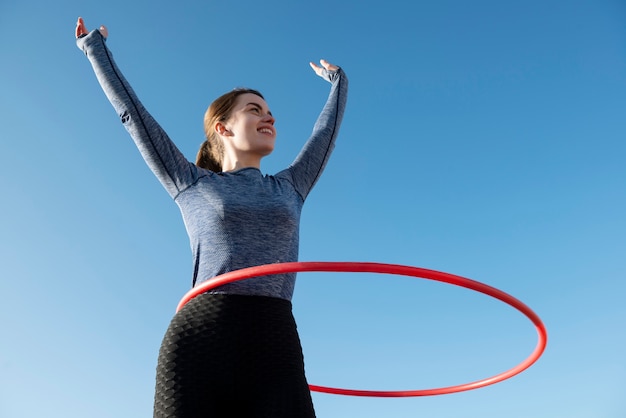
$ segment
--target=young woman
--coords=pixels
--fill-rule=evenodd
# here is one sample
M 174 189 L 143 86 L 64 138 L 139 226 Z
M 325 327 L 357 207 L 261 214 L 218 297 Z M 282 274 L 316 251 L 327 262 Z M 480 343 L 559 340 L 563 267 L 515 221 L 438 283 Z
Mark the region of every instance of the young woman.
M 298 261 L 299 224 L 302 205 L 326 165 L 338 133 L 347 98 L 348 81 L 342 69 L 322 60 L 322 67 L 310 63 L 315 73 L 331 83 L 330 94 L 310 137 L 291 165 L 274 175 L 263 175 L 260 170 L 261 159 L 273 151 L 276 135 L 273 116 L 262 95 L 255 90 L 237 89 L 223 95 L 211 104 L 205 115 L 206 141 L 202 144 L 195 165 L 188 161 L 145 109 L 118 68 L 105 44 L 107 31 L 105 27 L 89 32 L 79 17 L 76 29 L 77 44 L 86 54 L 105 93 L 151 169 L 180 208 L 191 243 L 194 266 L 192 282 L 194 286 L 219 274 L 247 267 L 272 263 Z M 293 316 L 291 302 L 295 281 L 295 273 L 246 280 L 222 286 L 192 299 L 172 320 L 163 340 L 158 361 L 154 417 L 311 417 L 315 415 L 304 371 L 302 351 Z

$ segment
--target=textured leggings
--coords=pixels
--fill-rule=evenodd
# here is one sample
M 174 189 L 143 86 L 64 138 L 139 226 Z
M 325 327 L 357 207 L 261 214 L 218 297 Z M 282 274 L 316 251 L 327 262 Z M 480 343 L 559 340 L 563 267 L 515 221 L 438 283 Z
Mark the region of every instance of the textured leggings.
M 229 417 L 270 418 L 292 417 L 306 418 L 315 416 L 310 392 L 306 380 L 301 346 L 289 301 L 272 297 L 211 294 L 206 293 L 192 299 L 173 318 L 162 342 L 158 360 L 154 409 L 154 418 L 200 418 Z

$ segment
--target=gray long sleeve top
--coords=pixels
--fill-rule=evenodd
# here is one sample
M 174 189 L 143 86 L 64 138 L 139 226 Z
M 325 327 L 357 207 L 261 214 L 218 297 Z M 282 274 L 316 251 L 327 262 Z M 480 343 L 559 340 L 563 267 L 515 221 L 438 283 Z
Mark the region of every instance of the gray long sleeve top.
M 263 175 L 257 168 L 244 168 L 236 171 L 216 173 L 199 167 L 188 161 L 143 106 L 113 60 L 112 55 L 99 31 L 95 30 L 76 41 L 90 60 L 100 85 L 150 168 L 180 208 L 190 241 L 194 265 L 192 283 L 195 286 L 220 274 L 248 267 L 273 263 L 298 261 L 300 215 L 303 203 L 325 167 L 337 137 L 347 99 L 348 81 L 343 71 L 324 71 L 324 76 L 332 85 L 329 96 L 310 137 L 299 154 L 289 167 L 273 175 Z M 275 297 L 291 300 L 295 283 L 295 273 L 245 280 L 220 286 L 214 292 Z

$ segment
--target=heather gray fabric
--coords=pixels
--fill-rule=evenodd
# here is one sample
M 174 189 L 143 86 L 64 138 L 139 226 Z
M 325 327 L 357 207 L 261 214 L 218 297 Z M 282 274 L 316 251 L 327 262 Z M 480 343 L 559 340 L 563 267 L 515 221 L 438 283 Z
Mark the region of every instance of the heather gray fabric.
M 219 274 L 251 266 L 273 263 L 297 261 L 298 256 L 300 215 L 303 203 L 322 172 L 333 149 L 346 104 L 348 81 L 343 71 L 324 71 L 324 76 L 332 85 L 328 99 L 314 127 L 312 134 L 295 160 L 288 168 L 274 175 L 263 175 L 257 168 L 246 168 L 231 172 L 217 173 L 197 167 L 186 159 L 159 125 L 145 109 L 116 65 L 102 35 L 96 30 L 76 41 L 89 59 L 101 86 L 148 165 L 180 208 L 190 241 L 194 265 L 192 282 L 194 286 Z M 295 283 L 295 273 L 240 281 L 222 286 L 213 292 L 248 295 L 270 296 L 291 300 Z

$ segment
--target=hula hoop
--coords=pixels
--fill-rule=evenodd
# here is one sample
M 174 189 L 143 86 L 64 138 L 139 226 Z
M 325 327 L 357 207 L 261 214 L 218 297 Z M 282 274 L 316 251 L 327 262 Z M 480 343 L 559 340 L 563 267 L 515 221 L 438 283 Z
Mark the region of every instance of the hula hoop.
M 419 390 L 389 391 L 359 390 L 338 388 L 314 385 L 308 385 L 311 391 L 333 394 L 356 396 L 383 397 L 411 397 L 441 395 L 471 390 L 494 384 L 510 378 L 524 371 L 537 361 L 544 351 L 547 343 L 547 331 L 539 316 L 520 300 L 498 289 L 474 280 L 447 273 L 415 267 L 392 264 L 353 262 L 289 262 L 257 266 L 230 272 L 217 276 L 209 281 L 202 283 L 185 294 L 179 303 L 176 312 L 194 297 L 216 287 L 237 281 L 261 276 L 300 272 L 340 272 L 375 273 L 408 276 L 436 281 L 454 285 L 485 294 L 506 303 L 524 314 L 535 326 L 538 336 L 538 342 L 532 354 L 518 365 L 506 371 L 488 378 L 459 385 Z

